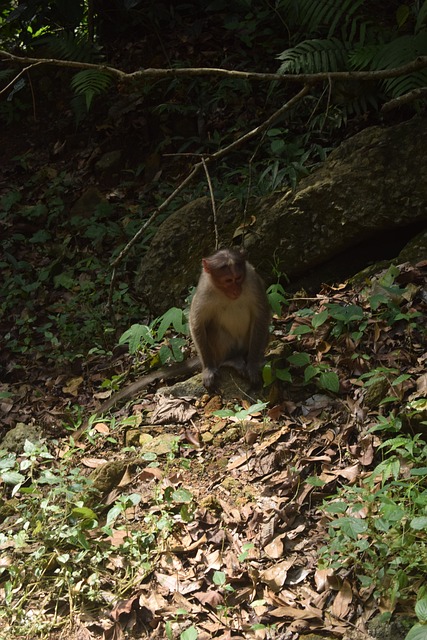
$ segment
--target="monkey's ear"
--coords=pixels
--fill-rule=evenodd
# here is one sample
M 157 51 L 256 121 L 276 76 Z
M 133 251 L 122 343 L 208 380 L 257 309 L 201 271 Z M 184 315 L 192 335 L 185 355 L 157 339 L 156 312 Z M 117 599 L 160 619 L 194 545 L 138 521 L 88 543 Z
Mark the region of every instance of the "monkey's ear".
M 211 273 L 210 267 L 209 266 L 209 262 L 207 258 L 202 258 L 202 263 L 203 269 L 207 274 Z

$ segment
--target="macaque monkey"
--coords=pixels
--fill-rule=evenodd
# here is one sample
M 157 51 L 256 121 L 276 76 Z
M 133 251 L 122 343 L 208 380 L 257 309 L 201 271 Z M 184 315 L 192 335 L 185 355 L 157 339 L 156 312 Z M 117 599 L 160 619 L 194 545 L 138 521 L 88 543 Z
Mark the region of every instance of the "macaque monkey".
M 154 382 L 160 379 L 166 380 L 197 371 L 202 366 L 203 383 L 208 390 L 214 389 L 217 381 L 218 371 L 221 366 L 231 366 L 247 377 L 254 386 L 260 382 L 260 369 L 265 348 L 268 340 L 270 313 L 263 282 L 241 252 L 233 249 L 223 249 L 202 260 L 203 270 L 190 308 L 190 331 L 199 356 L 151 372 L 125 387 L 106 400 L 97 411 L 99 415 L 106 412 L 118 402 L 135 395 Z M 87 421 L 72 435 L 77 442 L 88 426 Z
M 191 306 L 189 319 L 191 335 L 202 364 L 202 378 L 204 386 L 209 390 L 213 390 L 216 384 L 219 368 L 223 366 L 231 366 L 249 379 L 252 385 L 258 385 L 261 380 L 260 369 L 265 349 L 268 341 L 270 312 L 264 284 L 252 265 L 246 261 L 243 253 L 233 249 L 223 249 L 202 260 L 203 268 Z

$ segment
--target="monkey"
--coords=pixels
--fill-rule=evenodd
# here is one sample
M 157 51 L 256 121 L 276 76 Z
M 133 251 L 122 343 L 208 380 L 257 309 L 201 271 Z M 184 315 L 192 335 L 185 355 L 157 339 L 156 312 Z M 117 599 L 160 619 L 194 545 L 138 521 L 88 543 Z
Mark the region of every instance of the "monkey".
M 202 259 L 202 272 L 191 304 L 189 318 L 190 332 L 202 365 L 202 382 L 209 392 L 216 388 L 218 374 L 220 366 L 232 366 L 240 373 L 249 379 L 252 386 L 258 386 L 261 380 L 260 369 L 269 334 L 270 310 L 263 281 L 241 251 L 234 249 L 221 249 L 210 256 Z
M 251 264 L 247 262 L 243 253 L 234 249 L 223 249 L 202 260 L 203 270 L 190 307 L 190 332 L 199 356 L 152 371 L 119 391 L 101 405 L 94 415 L 102 415 L 120 401 L 135 395 L 154 382 L 161 379 L 165 380 L 195 372 L 202 367 L 202 380 L 205 387 L 210 391 L 214 390 L 217 382 L 218 371 L 221 366 L 231 366 L 249 379 L 252 385 L 257 386 L 260 381 L 260 368 L 269 333 L 270 310 L 263 282 Z M 88 420 L 73 433 L 74 440 L 78 441 L 88 427 Z

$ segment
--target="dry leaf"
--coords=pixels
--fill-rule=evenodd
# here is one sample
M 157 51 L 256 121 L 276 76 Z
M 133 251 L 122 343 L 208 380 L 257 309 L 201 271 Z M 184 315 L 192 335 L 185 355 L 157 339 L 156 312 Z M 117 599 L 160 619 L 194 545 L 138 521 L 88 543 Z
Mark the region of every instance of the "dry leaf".
M 265 570 L 260 573 L 260 579 L 271 588 L 274 592 L 278 592 L 284 584 L 289 570 L 293 565 L 295 561 L 295 557 L 278 563 Z
M 345 619 L 348 614 L 350 610 L 350 605 L 352 601 L 353 595 L 351 586 L 348 580 L 344 580 L 344 581 L 339 591 L 334 600 L 333 604 L 331 608 L 331 613 L 340 620 Z
M 155 396 L 157 404 L 151 416 L 151 423 L 154 424 L 177 423 L 182 423 L 189 422 L 192 417 L 197 414 L 197 410 L 186 400 L 182 398 L 168 397 L 161 395 Z
M 80 377 L 76 377 L 69 380 L 68 381 L 66 385 L 62 387 L 62 391 L 67 394 L 71 395 L 75 397 L 78 395 L 78 390 L 80 386 L 83 382 L 83 377 L 79 376 Z

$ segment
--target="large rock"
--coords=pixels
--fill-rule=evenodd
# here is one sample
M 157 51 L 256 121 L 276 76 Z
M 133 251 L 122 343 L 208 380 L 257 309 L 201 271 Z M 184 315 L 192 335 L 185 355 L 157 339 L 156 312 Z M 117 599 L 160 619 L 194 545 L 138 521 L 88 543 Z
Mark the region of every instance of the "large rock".
M 273 280 L 273 270 L 293 279 L 345 252 L 372 239 L 380 246 L 386 232 L 393 231 L 397 238 L 404 237 L 399 230 L 418 222 L 418 232 L 427 220 L 427 118 L 418 117 L 390 128 L 375 127 L 364 130 L 346 141 L 333 151 L 322 166 L 300 182 L 297 190 L 252 200 L 244 220 L 241 206 L 231 201 L 219 207 L 217 215 L 219 236 L 222 245 L 231 245 L 241 224 L 248 225 L 245 245 L 250 259 L 267 281 Z M 214 223 L 209 199 L 205 198 L 187 205 L 174 213 L 161 225 L 141 263 L 138 280 L 138 289 L 153 312 L 160 313 L 174 304 L 181 304 L 191 285 L 197 282 L 201 257 L 212 251 L 214 246 Z

